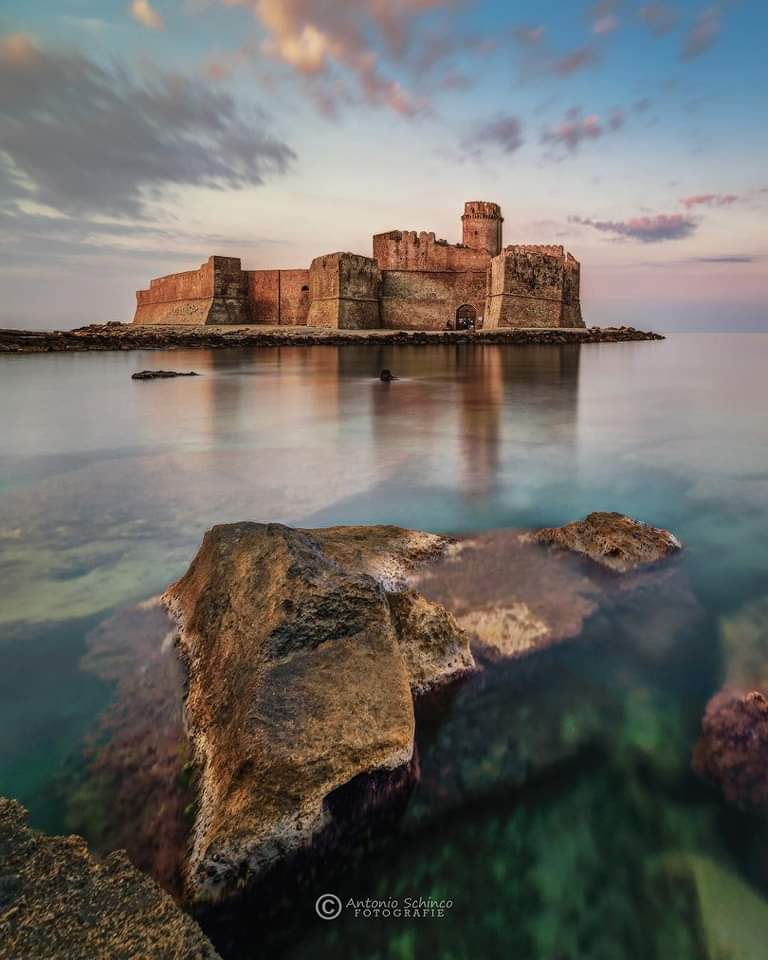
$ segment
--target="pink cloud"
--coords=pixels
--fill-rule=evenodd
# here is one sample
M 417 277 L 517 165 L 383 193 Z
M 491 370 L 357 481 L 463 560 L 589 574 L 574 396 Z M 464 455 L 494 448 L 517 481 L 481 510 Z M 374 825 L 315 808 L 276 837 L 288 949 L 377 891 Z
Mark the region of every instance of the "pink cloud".
M 585 67 L 596 63 L 598 59 L 597 51 L 592 47 L 588 46 L 584 46 L 572 52 L 555 60 L 553 67 L 553 71 L 558 74 L 564 76 L 569 75 Z
M 589 12 L 593 22 L 592 32 L 597 35 L 603 35 L 614 31 L 619 26 L 619 22 L 616 12 L 618 5 L 618 0 L 600 0 L 592 6 Z
M 597 19 L 593 25 L 593 33 L 600 35 L 610 33 L 617 29 L 619 22 L 617 17 L 613 15 L 608 15 Z
M 382 44 L 389 59 L 398 60 L 406 56 L 413 34 L 412 26 L 420 16 L 432 11 L 452 9 L 456 0 L 360 0 L 353 4 L 346 0 L 254 0 L 220 0 L 228 6 L 244 6 L 251 9 L 264 31 L 262 53 L 292 70 L 304 80 L 319 107 L 326 112 L 334 112 L 337 104 L 359 98 L 370 104 L 384 106 L 402 115 L 411 117 L 425 112 L 429 106 L 427 98 L 410 92 L 398 80 L 386 75 L 378 50 Z M 440 41 L 449 50 L 457 49 L 453 37 Z M 433 60 L 442 56 L 441 50 L 437 48 L 427 55 Z
M 148 0 L 132 0 L 131 7 L 131 16 L 138 22 L 149 29 L 154 29 L 161 30 L 164 26 L 164 22 L 162 16 L 153 8 Z
M 729 206 L 736 202 L 740 199 L 738 195 L 730 194 L 717 194 L 708 193 L 704 194 L 694 195 L 679 199 L 679 203 L 687 209 L 691 209 L 697 206 L 706 206 L 710 207 L 723 206 Z
M 599 231 L 609 233 L 620 239 L 630 239 L 645 243 L 653 243 L 676 239 L 683 239 L 694 233 L 697 228 L 697 223 L 686 215 L 676 214 L 660 214 L 626 219 L 621 221 L 599 220 L 574 216 L 568 218 L 569 222 L 589 226 Z
M 617 108 L 612 111 L 604 122 L 597 114 L 583 116 L 580 107 L 573 107 L 567 111 L 562 122 L 556 127 L 544 130 L 541 136 L 541 142 L 571 152 L 577 149 L 583 141 L 598 138 L 609 132 L 619 130 L 624 124 L 624 113 Z
M 582 46 L 568 53 L 558 53 L 545 41 L 545 28 L 541 26 L 520 25 L 511 30 L 511 38 L 522 51 L 522 71 L 524 76 L 531 75 L 551 74 L 565 76 L 592 65 L 598 61 L 599 57 L 597 49 L 590 45 Z
M 691 59 L 704 53 L 710 49 L 721 28 L 720 13 L 720 7 L 716 5 L 705 10 L 699 14 L 690 30 L 684 38 L 682 59 Z

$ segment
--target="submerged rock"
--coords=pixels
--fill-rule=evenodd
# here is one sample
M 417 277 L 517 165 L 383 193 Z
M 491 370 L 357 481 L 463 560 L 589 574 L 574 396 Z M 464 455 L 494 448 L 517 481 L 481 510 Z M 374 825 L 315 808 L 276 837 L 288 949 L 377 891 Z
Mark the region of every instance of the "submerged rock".
M 693 765 L 696 772 L 719 783 L 726 801 L 742 809 L 750 811 L 768 811 L 768 700 L 761 692 L 754 690 L 744 694 L 726 688 L 708 702 L 702 725 L 702 734 L 694 750 Z
M 191 371 L 187 372 L 158 370 L 144 370 L 132 374 L 132 379 L 137 380 L 147 380 L 191 376 L 198 376 L 197 372 Z
M 398 771 L 413 765 L 414 729 L 412 690 L 425 689 L 468 670 L 473 664 L 466 637 L 447 613 L 411 595 L 389 599 L 381 580 L 366 571 L 379 570 L 391 586 L 426 552 L 434 552 L 445 539 L 385 528 L 336 528 L 329 531 L 299 531 L 278 524 L 239 523 L 210 529 L 187 573 L 167 590 L 165 599 L 180 627 L 180 648 L 189 672 L 185 716 L 199 770 L 199 796 L 189 869 L 190 897 L 198 902 L 215 901 L 256 880 L 279 861 L 344 827 L 328 800 L 334 792 L 359 776 L 393 772 L 400 792 L 413 782 Z M 377 784 L 376 794 L 391 803 L 393 793 Z
M 193 920 L 181 911 L 153 881 L 136 870 L 122 853 L 113 853 L 100 863 L 91 856 L 84 841 L 78 837 L 47 837 L 28 828 L 25 811 L 17 802 L 0 797 L 0 958 L 32 960 L 111 960 L 116 957 L 161 957 L 176 960 L 214 960 L 219 956 Z
M 98 856 L 116 849 L 125 849 L 134 865 L 148 874 L 175 897 L 181 896 L 189 827 L 188 805 L 194 802 L 189 749 L 183 725 L 182 704 L 184 677 L 175 646 L 176 626 L 157 597 L 116 613 L 97 625 L 86 637 L 87 652 L 80 665 L 115 686 L 115 698 L 101 717 L 97 732 L 87 740 L 82 757 L 67 765 L 56 785 L 66 830 L 83 835 Z
M 557 528 L 545 528 L 532 535 L 533 539 L 540 544 L 549 544 L 584 555 L 605 567 L 619 573 L 623 573 L 655 564 L 681 549 L 680 541 L 667 530 L 650 526 L 619 513 L 611 512 L 593 512 L 583 520 L 573 522 Z
M 725 669 L 724 686 L 709 700 L 702 722 L 702 734 L 693 751 L 693 768 L 701 776 L 720 784 L 725 801 L 745 811 L 768 813 L 768 598 L 764 597 L 749 604 L 734 615 L 724 619 L 721 625 L 721 638 Z

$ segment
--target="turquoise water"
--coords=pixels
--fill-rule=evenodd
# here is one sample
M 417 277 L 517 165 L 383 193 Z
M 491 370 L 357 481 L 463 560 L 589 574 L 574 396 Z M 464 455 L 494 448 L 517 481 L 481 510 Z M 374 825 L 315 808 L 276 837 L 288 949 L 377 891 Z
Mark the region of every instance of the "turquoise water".
M 558 524 L 596 510 L 617 510 L 668 528 L 686 543 L 681 567 L 702 612 L 694 628 L 625 608 L 589 626 L 583 644 L 510 676 L 483 702 L 483 723 L 465 723 L 469 694 L 423 724 L 422 767 L 428 771 L 452 760 L 467 788 L 467 807 L 429 818 L 418 792 L 399 834 L 381 851 L 336 879 L 339 891 L 365 897 L 444 896 L 456 901 L 449 916 L 420 923 L 343 917 L 331 924 L 314 920 L 312 902 L 297 903 L 278 948 L 297 956 L 589 958 L 671 958 L 703 955 L 694 888 L 749 882 L 762 898 L 768 856 L 754 855 L 754 827 L 730 813 L 687 770 L 701 712 L 722 678 L 719 626 L 768 592 L 768 437 L 763 418 L 768 405 L 768 335 L 677 334 L 662 342 L 554 347 L 362 347 L 1 357 L 0 485 L 0 793 L 20 798 L 41 828 L 64 829 L 51 785 L 109 699 L 109 687 L 78 666 L 88 631 L 117 608 L 155 594 L 186 567 L 208 525 L 247 518 L 307 525 L 381 521 L 446 532 Z M 528 778 L 517 752 L 545 722 L 556 722 L 561 742 L 572 738 L 575 747 L 541 777 Z M 136 383 L 129 373 L 150 367 L 198 370 L 199 378 Z M 383 366 L 402 378 L 388 385 L 376 379 Z M 245 937 L 237 956 L 258 956 Z M 674 873 L 670 857 L 689 858 Z

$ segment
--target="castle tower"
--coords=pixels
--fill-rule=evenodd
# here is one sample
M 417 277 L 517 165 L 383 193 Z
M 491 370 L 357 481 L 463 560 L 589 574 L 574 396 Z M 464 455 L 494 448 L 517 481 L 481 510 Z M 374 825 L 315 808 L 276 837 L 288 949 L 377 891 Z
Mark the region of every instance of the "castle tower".
M 482 201 L 471 201 L 465 203 L 462 219 L 462 228 L 463 244 L 473 249 L 486 251 L 492 256 L 498 255 L 502 248 L 502 227 L 503 219 L 499 205 L 495 203 Z

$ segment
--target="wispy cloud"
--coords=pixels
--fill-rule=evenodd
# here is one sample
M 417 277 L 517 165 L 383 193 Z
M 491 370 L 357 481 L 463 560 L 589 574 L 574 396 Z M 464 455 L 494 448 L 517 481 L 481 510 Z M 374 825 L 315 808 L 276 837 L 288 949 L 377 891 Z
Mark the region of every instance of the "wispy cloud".
M 755 254 L 723 254 L 721 255 L 705 255 L 676 258 L 666 258 L 662 261 L 640 261 L 630 266 L 637 267 L 650 267 L 654 269 L 669 270 L 675 270 L 683 267 L 701 265 L 736 265 L 760 263 L 766 259 L 765 255 Z
M 593 47 L 586 45 L 576 49 L 570 53 L 557 58 L 551 63 L 551 71 L 562 76 L 567 76 L 577 71 L 596 63 L 599 59 L 597 50 Z
M 589 14 L 592 20 L 592 32 L 597 35 L 604 35 L 612 32 L 618 28 L 619 24 L 619 20 L 617 14 L 618 4 L 618 0 L 599 0 L 589 9 Z
M 479 122 L 472 131 L 462 142 L 463 149 L 474 156 L 480 156 L 487 148 L 495 148 L 505 154 L 510 155 L 517 151 L 523 144 L 522 125 L 518 117 L 508 114 L 498 114 Z
M 581 46 L 565 53 L 554 50 L 548 43 L 544 26 L 518 25 L 511 32 L 511 38 L 521 51 L 521 72 L 523 77 L 547 75 L 567 76 L 597 63 L 599 59 L 599 53 L 596 47 L 589 44 Z
M 719 4 L 708 8 L 700 13 L 689 31 L 684 37 L 682 55 L 683 59 L 692 59 L 708 51 L 712 46 L 721 28 L 721 13 Z
M 32 38 L 17 34 L 0 38 L 0 142 L 9 162 L 2 191 L 9 197 L 24 198 L 70 214 L 94 213 L 143 216 L 148 198 L 173 184 L 235 188 L 262 183 L 268 175 L 285 171 L 295 157 L 291 148 L 268 132 L 265 118 L 256 114 L 245 119 L 230 95 L 200 79 L 148 69 L 138 76 L 123 66 L 104 67 L 77 51 L 41 48 Z
M 679 22 L 679 16 L 676 10 L 669 4 L 661 2 L 645 4 L 639 8 L 639 19 L 648 27 L 655 36 L 662 36 L 676 28 Z
M 599 138 L 607 133 L 616 131 L 623 126 L 624 118 L 623 112 L 617 108 L 612 111 L 604 121 L 598 114 L 583 115 L 580 107 L 573 107 L 566 112 L 562 121 L 555 127 L 545 129 L 541 135 L 541 142 L 554 148 L 556 153 L 573 152 L 585 141 Z
M 694 262 L 710 264 L 734 264 L 753 263 L 758 261 L 763 258 L 752 255 L 723 255 L 719 256 L 702 256 L 691 258 Z
M 137 22 L 150 29 L 161 30 L 164 26 L 164 22 L 163 18 L 152 6 L 149 0 L 132 0 L 131 7 L 131 15 Z
M 729 206 L 735 203 L 740 199 L 738 195 L 734 194 L 720 194 L 706 193 L 680 198 L 679 203 L 687 209 L 691 209 L 697 206 L 718 207 Z
M 569 222 L 591 227 L 598 231 L 611 234 L 618 239 L 630 239 L 645 243 L 654 243 L 685 238 L 693 234 L 697 228 L 697 223 L 686 215 L 674 213 L 632 218 L 620 221 L 606 220 L 599 220 L 577 216 L 568 217 Z
M 424 113 L 429 107 L 429 97 L 410 91 L 382 65 L 381 47 L 390 62 L 404 62 L 415 44 L 415 25 L 423 14 L 453 10 L 455 0 L 362 0 L 354 4 L 346 0 L 252 0 L 221 0 L 226 6 L 244 6 L 251 9 L 266 34 L 260 52 L 300 76 L 317 104 L 324 112 L 333 113 L 339 104 L 362 101 L 372 105 L 386 107 L 401 115 L 411 117 Z M 454 35 L 446 27 L 432 51 L 426 53 L 431 63 L 458 50 L 458 34 Z

